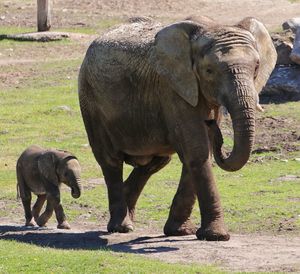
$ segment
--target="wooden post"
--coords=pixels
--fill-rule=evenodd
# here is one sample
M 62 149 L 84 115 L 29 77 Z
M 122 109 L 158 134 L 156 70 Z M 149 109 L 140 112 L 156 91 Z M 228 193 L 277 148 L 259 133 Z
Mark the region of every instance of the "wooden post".
M 51 27 L 50 5 L 51 0 L 37 0 L 37 17 L 38 31 L 48 31 Z

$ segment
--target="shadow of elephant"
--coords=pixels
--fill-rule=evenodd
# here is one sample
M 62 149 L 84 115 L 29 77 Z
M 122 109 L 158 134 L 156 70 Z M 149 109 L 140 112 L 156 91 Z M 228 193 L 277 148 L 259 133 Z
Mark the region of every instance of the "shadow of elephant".
M 108 239 L 104 237 L 111 235 L 110 233 L 102 231 L 80 231 L 76 232 L 66 231 L 59 231 L 55 229 L 48 228 L 28 227 L 12 225 L 0 226 L 0 240 L 12 240 L 23 243 L 27 243 L 42 247 L 46 247 L 62 249 L 96 250 L 101 249 L 108 251 L 131 253 L 139 254 L 158 253 L 174 251 L 179 250 L 176 248 L 167 246 L 167 243 L 174 240 L 170 240 L 165 236 L 139 237 L 127 241 L 110 244 Z M 161 245 L 153 247 L 144 246 L 151 241 L 151 243 L 160 242 Z M 142 245 L 142 247 L 137 247 L 137 245 Z M 122 240 L 121 235 L 119 240 Z M 179 238 L 178 238 L 178 240 L 184 240 Z

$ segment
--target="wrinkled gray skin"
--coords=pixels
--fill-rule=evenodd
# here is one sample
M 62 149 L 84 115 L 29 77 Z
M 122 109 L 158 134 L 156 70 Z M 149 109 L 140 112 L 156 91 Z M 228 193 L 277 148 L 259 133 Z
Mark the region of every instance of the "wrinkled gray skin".
M 228 240 L 230 236 L 225 228 L 220 199 L 212 172 L 210 155 L 213 150 L 216 162 L 223 169 L 229 171 L 240 170 L 248 160 L 254 140 L 255 120 L 255 109 L 261 109 L 258 103 L 258 94 L 266 82 L 276 63 L 276 52 L 269 35 L 262 23 L 252 18 L 247 18 L 233 26 L 223 26 L 206 17 L 200 17 L 176 23 L 165 27 L 150 20 L 142 19 L 119 27 L 110 31 L 92 43 L 87 52 L 80 71 L 79 80 L 79 96 L 82 115 L 92 150 L 103 171 L 108 190 L 110 218 L 107 228 L 111 232 L 127 232 L 132 230 L 136 202 L 149 177 L 167 164 L 171 154 L 177 153 L 182 163 L 182 174 L 177 192 L 173 200 L 168 219 L 163 230 L 166 235 L 183 235 L 196 233 L 198 239 L 215 240 Z M 225 106 L 231 115 L 234 133 L 234 146 L 228 157 L 222 152 L 222 137 L 217 123 L 212 126 L 206 125 L 205 120 L 220 120 L 219 111 L 220 106 Z M 197 197 L 201 214 L 201 227 L 197 230 L 190 220 L 190 214 Z M 124 162 L 131 164 L 135 168 L 124 182 L 122 171 Z
M 64 229 L 70 229 L 70 226 L 67 221 L 60 200 L 60 187 L 62 182 L 71 188 L 71 193 L 73 198 L 79 198 L 81 194 L 81 186 L 80 179 L 81 167 L 76 157 L 70 153 L 66 151 L 50 149 L 48 150 L 35 145 L 28 148 L 22 153 L 17 162 L 16 170 L 17 174 L 17 186 L 23 205 L 25 213 L 26 226 L 34 226 L 35 222 L 40 226 L 45 226 L 55 210 L 55 212 L 58 224 L 57 228 Z M 37 194 L 37 199 L 31 211 L 31 193 Z M 46 199 L 47 202 L 45 211 L 40 216 L 40 212 Z

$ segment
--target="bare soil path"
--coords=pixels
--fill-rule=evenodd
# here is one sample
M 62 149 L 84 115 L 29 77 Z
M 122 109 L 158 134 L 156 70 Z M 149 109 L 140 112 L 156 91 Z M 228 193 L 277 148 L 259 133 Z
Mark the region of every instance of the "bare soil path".
M 173 237 L 166 237 L 158 232 L 142 230 L 127 234 L 110 234 L 105 232 L 105 228 L 100 228 L 93 225 L 82 227 L 76 227 L 71 230 L 60 230 L 53 228 L 28 228 L 15 224 L 0 224 L 0 239 L 8 239 L 37 245 L 63 249 L 79 249 L 92 250 L 104 248 L 110 249 L 116 252 L 126 252 L 158 259 L 167 262 L 207 264 L 213 264 L 218 266 L 223 269 L 231 272 L 235 271 L 290 272 L 300 273 L 300 236 L 294 236 L 280 235 L 275 236 L 265 235 L 244 235 L 232 234 L 229 242 L 216 242 L 198 241 L 195 236 Z

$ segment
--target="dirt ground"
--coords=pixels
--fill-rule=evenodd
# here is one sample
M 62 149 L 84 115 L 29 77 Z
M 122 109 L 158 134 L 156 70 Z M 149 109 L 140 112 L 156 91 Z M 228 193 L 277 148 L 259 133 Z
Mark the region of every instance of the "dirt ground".
M 104 227 L 99 229 L 95 224 L 91 225 L 76 227 L 69 231 L 64 231 L 53 228 L 26 228 L 16 224 L 0 224 L 0 239 L 8 239 L 37 245 L 63 249 L 75 249 L 92 250 L 106 248 L 116 252 L 127 252 L 161 260 L 166 262 L 187 264 L 190 263 L 213 264 L 221 268 L 230 272 L 236 271 L 259 272 L 300 272 L 300 237 L 260 235 L 240 235 L 232 234 L 229 242 L 216 242 L 198 241 L 195 236 L 173 237 L 165 237 L 162 233 L 146 230 L 142 230 L 127 234 L 111 234 L 107 233 Z
M 300 236 L 276 235 L 232 235 L 230 242 L 209 242 L 197 241 L 195 236 L 179 237 L 164 237 L 160 231 L 139 230 L 129 234 L 105 234 L 105 227 L 99 227 L 94 223 L 83 226 L 79 224 L 75 225 L 71 231 L 63 231 L 52 228 L 43 229 L 22 227 L 22 221 L 0 218 L 0 239 L 12 239 L 37 245 L 68 249 L 72 248 L 93 249 L 108 247 L 114 251 L 129 252 L 170 262 L 215 264 L 229 271 L 261 271 L 300 272 Z M 187 0 L 183 1 L 157 0 L 123 0 L 101 1 L 79 0 L 55 0 L 53 5 L 52 22 L 53 27 L 90 27 L 96 25 L 100 20 L 112 18 L 119 18 L 123 20 L 132 16 L 148 16 L 156 18 L 161 21 L 171 21 L 184 18 L 191 15 L 205 15 L 227 24 L 234 23 L 247 16 L 253 16 L 263 21 L 270 30 L 277 30 L 286 19 L 299 16 L 300 2 L 291 3 L 286 0 L 217 0 L 213 1 L 205 0 Z M 0 88 L 7 88 L 20 85 L 39 73 L 38 68 L 30 70 L 22 71 L 22 65 L 50 60 L 57 60 L 57 52 L 69 59 L 76 58 L 79 54 L 83 55 L 93 36 L 82 35 L 77 37 L 80 41 L 77 46 L 70 48 L 61 45 L 49 46 L 41 44 L 40 49 L 30 52 L 19 50 L 1 52 L 0 67 L 11 66 L 12 70 L 0 71 Z M 299 139 L 300 125 L 292 124 L 293 120 L 285 118 L 276 119 L 272 117 L 258 117 L 259 128 L 257 133 L 255 151 L 276 151 L 278 143 L 282 144 L 280 149 L 282 155 L 291 151 L 299 150 Z M 35 26 L 36 1 L 3 0 L 0 4 L 0 24 L 11 26 Z M 287 129 L 293 127 L 294 133 L 290 134 L 287 130 L 277 131 L 273 129 Z M 48 54 L 45 60 L 42 49 L 46 47 Z M 229 129 L 230 120 L 226 120 L 225 127 Z M 20 207 L 18 217 L 23 215 Z M 1 203 L 0 207 L 6 206 Z
M 159 0 L 113 0 L 109 1 L 71 0 L 53 0 L 52 24 L 54 27 L 83 26 L 95 26 L 98 22 L 104 18 L 121 18 L 125 19 L 134 16 L 148 16 L 165 20 L 175 20 L 194 15 L 204 15 L 209 16 L 223 23 L 229 24 L 234 23 L 247 16 L 253 16 L 263 21 L 269 29 L 278 28 L 286 19 L 299 16 L 300 5 L 299 1 L 277 0 L 209 0 L 187 0 L 183 1 Z M 5 16 L 1 23 L 12 25 L 18 25 L 35 26 L 36 10 L 36 1 L 3 0 L 0 4 L 3 8 L 3 16 Z

